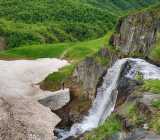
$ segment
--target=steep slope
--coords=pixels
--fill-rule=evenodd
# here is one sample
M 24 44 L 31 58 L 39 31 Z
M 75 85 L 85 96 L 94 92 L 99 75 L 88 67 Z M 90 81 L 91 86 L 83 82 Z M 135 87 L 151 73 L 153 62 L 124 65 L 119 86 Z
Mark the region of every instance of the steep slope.
M 119 14 L 119 15 L 124 13 L 129 10 L 132 10 L 140 8 L 154 4 L 160 1 L 158 0 L 141 0 L 143 1 L 135 0 L 129 0 L 131 1 L 125 0 L 117 0 L 119 1 L 115 0 L 83 0 L 81 1 L 85 1 L 97 7 L 109 10 L 113 13 L 117 15 Z M 116 11 L 118 10 L 119 12 Z
M 117 105 L 112 115 L 108 118 L 104 124 L 93 131 L 87 134 L 81 139 L 88 140 L 94 140 L 111 139 L 109 140 L 118 139 L 122 139 L 127 140 L 131 139 L 135 140 L 142 139 L 142 140 L 149 139 L 156 140 L 160 139 L 160 81 L 159 77 L 160 72 L 160 68 L 155 65 L 151 64 L 140 59 L 130 59 L 135 60 L 140 64 L 137 67 L 135 62 L 129 63 L 127 65 L 122 73 L 124 76 L 120 81 L 118 91 Z M 121 56 L 122 57 L 129 57 L 133 56 L 146 58 L 158 65 L 160 65 L 160 5 L 159 5 L 146 9 L 140 12 L 132 14 L 128 16 L 121 18 L 115 32 L 110 40 L 113 48 L 116 48 Z M 141 70 L 140 72 L 136 72 L 136 70 Z M 129 70 L 128 74 L 125 73 Z M 133 69 L 131 68 L 133 65 Z M 134 74 L 134 78 L 132 77 Z
M 8 0 L 4 1 L 0 0 L 0 35 L 4 41 L 4 38 L 8 47 L 15 47 L 20 46 L 24 44 L 41 43 L 61 42 L 66 41 L 85 40 L 83 39 L 95 38 L 99 37 L 105 34 L 108 30 L 112 29 L 116 22 L 117 17 L 125 13 L 130 10 L 137 9 L 154 4 L 160 0 L 151 0 L 149 1 L 145 0 L 139 1 L 135 0 L 131 1 L 123 0 L 119 1 L 111 0 L 96 0 L 92 1 L 88 0 L 75 0 L 77 1 L 69 0 L 33 0 L 35 1 L 27 0 L 29 1 L 21 0 L 14 0 L 10 1 Z
M 159 37 L 160 31 L 160 5 L 158 5 L 151 8 L 128 16 L 120 19 L 116 32 L 114 34 L 111 39 L 111 44 L 117 48 L 118 49 L 119 49 L 122 54 L 128 56 L 132 56 L 136 57 L 140 56 L 147 57 L 153 60 L 160 58 L 159 51 L 159 45 L 160 35 Z M 155 60 L 158 61 L 160 60 Z M 155 50 L 156 48 L 156 52 Z

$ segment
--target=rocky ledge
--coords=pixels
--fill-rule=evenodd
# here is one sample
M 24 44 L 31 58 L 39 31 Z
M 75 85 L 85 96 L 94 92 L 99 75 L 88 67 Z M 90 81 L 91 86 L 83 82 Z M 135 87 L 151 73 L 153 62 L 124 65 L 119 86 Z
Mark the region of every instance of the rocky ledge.
M 68 102 L 69 104 L 70 98 L 70 92 L 68 88 L 65 88 L 67 89 L 56 91 L 57 92 L 52 92 L 48 91 L 44 92 L 41 94 L 34 96 L 33 98 L 40 102 L 41 104 L 45 106 L 50 108 L 50 109 L 54 111 L 55 110 L 57 110 L 61 108 L 67 104 Z

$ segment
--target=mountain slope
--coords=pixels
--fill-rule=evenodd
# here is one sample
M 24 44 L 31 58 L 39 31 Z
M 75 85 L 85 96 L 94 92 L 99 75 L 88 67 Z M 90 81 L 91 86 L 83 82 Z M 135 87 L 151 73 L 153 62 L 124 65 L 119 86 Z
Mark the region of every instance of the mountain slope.
M 118 16 L 122 15 L 130 10 L 137 9 L 157 3 L 160 0 L 140 0 L 142 1 L 134 0 L 129 0 L 131 1 L 123 0 L 118 1 L 114 0 L 75 0 L 77 1 L 71 0 L 33 0 L 35 1 L 30 0 L 26 1 L 27 0 L 6 0 L 4 1 L 0 0 L 0 36 L 5 38 L 7 46 L 12 47 L 16 47 L 20 46 L 24 44 L 43 43 L 61 42 L 68 41 L 72 41 L 81 40 L 99 37 L 103 35 L 109 30 L 111 30 L 114 26 L 118 17 Z

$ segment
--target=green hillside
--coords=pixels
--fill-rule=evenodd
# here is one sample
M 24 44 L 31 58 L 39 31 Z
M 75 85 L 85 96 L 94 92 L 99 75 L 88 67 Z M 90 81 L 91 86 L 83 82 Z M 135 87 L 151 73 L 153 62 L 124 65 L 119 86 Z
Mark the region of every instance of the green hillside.
M 109 39 L 112 33 L 113 32 L 109 32 L 107 35 L 98 39 L 80 42 L 61 43 L 49 44 L 30 45 L 26 45 L 21 47 L 9 49 L 10 50 L 2 51 L 0 53 L 0 59 L 19 59 L 24 58 L 28 59 L 47 58 L 53 58 L 51 57 L 60 58 L 64 58 L 70 61 L 74 62 L 78 62 L 88 56 L 92 55 L 98 51 L 101 47 L 104 47 L 104 45 Z
M 11 0 L 13 1 L 7 0 L 0 0 L 0 36 L 5 38 L 8 46 L 11 47 L 16 47 L 20 46 L 24 44 L 45 43 L 76 41 L 86 40 L 88 39 L 101 37 L 111 29 L 113 28 L 116 23 L 117 18 L 130 10 L 138 9 L 147 6 L 154 4 L 160 0 L 118 0 L 120 1 L 114 0 L 57 0 Z

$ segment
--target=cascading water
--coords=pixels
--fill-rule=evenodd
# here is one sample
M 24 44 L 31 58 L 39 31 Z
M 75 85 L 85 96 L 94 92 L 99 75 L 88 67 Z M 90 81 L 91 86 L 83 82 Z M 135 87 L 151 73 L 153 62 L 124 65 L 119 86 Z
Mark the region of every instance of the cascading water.
M 89 111 L 89 112 L 88 116 L 85 116 L 81 123 L 77 123 L 72 126 L 69 132 L 64 131 L 62 130 L 58 130 L 61 136 L 62 137 L 58 140 L 64 140 L 69 137 L 72 136 L 77 136 L 84 133 L 84 132 L 92 130 L 92 129 L 97 127 L 98 125 L 103 123 L 106 119 L 112 112 L 114 109 L 117 97 L 118 91 L 117 92 L 118 82 L 120 78 L 121 74 L 121 73 L 127 61 L 133 62 L 132 63 L 131 67 L 126 76 L 126 77 L 130 78 L 134 78 L 137 72 L 140 72 L 143 76 L 144 79 L 160 79 L 160 68 L 145 61 L 141 59 L 125 58 L 123 59 L 117 60 L 115 64 L 109 69 L 108 70 L 107 74 L 103 77 L 103 83 L 101 87 L 97 89 L 97 94 L 96 98 L 93 103 L 92 107 Z

